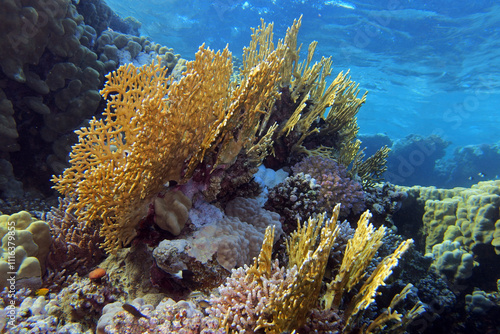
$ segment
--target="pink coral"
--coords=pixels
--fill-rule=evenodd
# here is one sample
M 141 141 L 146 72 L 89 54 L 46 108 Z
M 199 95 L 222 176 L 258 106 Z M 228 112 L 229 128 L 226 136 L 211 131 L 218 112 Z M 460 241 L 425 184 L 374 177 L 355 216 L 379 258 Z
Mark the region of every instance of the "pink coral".
M 232 275 L 228 277 L 225 283 L 218 288 L 218 294 L 211 294 L 210 305 L 205 311 L 207 315 L 202 321 L 203 325 L 218 318 L 220 323 L 230 333 L 256 333 L 255 329 L 258 325 L 259 321 L 269 316 L 269 302 L 277 300 L 283 291 L 283 287 L 291 286 L 298 275 L 297 267 L 287 268 L 280 266 L 278 260 L 273 260 L 271 264 L 271 271 L 269 277 L 261 276 L 258 280 L 254 275 L 253 267 L 245 266 L 232 270 Z M 297 333 L 340 333 L 343 325 L 339 312 L 333 309 L 323 310 L 314 307 L 307 317 L 306 324 L 297 330 Z M 202 330 L 201 334 L 206 334 Z
M 271 276 L 259 283 L 250 272 L 250 268 L 246 265 L 237 269 L 232 269 L 232 275 L 226 279 L 226 283 L 218 288 L 218 295 L 212 295 L 210 301 L 210 306 L 206 311 L 208 315 L 214 318 L 223 320 L 229 327 L 229 329 L 238 333 L 252 333 L 257 325 L 257 321 L 261 315 L 265 310 L 267 302 L 276 298 L 281 285 L 287 285 L 292 284 L 294 276 L 296 273 L 296 267 L 287 271 L 283 267 L 279 267 L 277 260 L 272 263 Z
M 347 174 L 346 168 L 342 165 L 337 163 L 333 160 L 318 156 L 312 156 L 304 159 L 292 167 L 294 174 L 302 173 L 311 175 L 321 187 L 317 205 L 326 211 L 331 211 L 337 203 L 341 203 L 341 216 L 346 216 L 351 212 L 358 215 L 365 207 L 364 200 L 364 194 L 360 183 L 350 179 Z

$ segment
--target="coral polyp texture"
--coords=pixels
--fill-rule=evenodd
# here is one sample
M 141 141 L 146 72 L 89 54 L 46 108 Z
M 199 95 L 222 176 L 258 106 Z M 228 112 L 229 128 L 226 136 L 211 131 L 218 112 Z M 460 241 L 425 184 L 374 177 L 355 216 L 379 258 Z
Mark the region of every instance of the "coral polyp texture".
M 332 160 L 321 156 L 312 156 L 304 159 L 292 167 L 295 175 L 301 173 L 308 174 L 316 180 L 316 184 L 320 186 L 318 190 L 319 194 L 317 199 L 318 205 L 323 210 L 333 207 L 337 203 L 341 203 L 341 215 L 346 216 L 351 212 L 358 215 L 365 207 L 363 190 L 361 184 L 351 179 L 347 174 L 347 170 L 343 165 L 339 164 Z

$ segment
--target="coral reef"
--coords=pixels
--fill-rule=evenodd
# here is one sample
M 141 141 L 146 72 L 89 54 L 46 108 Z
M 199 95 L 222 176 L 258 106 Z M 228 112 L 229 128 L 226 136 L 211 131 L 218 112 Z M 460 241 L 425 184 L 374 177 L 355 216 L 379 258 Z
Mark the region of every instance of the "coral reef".
M 156 225 L 163 230 L 170 232 L 173 236 L 178 236 L 185 225 L 188 218 L 188 213 L 192 206 L 191 200 L 182 192 L 177 190 L 166 192 L 166 194 L 155 197 L 153 205 L 155 213 L 154 220 Z
M 60 293 L 49 298 L 43 296 L 33 297 L 24 295 L 20 303 L 15 305 L 11 304 L 0 312 L 3 313 L 0 323 L 0 331 L 7 327 L 10 333 L 24 333 L 28 331 L 34 333 L 83 333 L 87 334 L 93 333 L 104 305 L 119 299 L 123 292 L 110 286 L 107 282 L 97 285 L 93 283 L 87 278 L 82 279 L 74 275 L 69 280 L 74 282 L 69 286 L 63 289 Z
M 92 119 L 89 126 L 77 131 L 79 143 L 73 147 L 71 166 L 53 180 L 61 194 L 72 194 L 76 201 L 72 207 L 81 221 L 100 220 L 100 233 L 105 239 L 104 245 L 108 252 L 115 251 L 131 242 L 137 234 L 136 229 L 142 219 L 147 216 L 150 204 L 156 202 L 159 194 L 168 191 L 164 185 L 171 182 L 178 184 L 178 189 L 185 191 L 190 181 L 211 200 L 218 198 L 218 194 L 225 198 L 231 195 L 227 190 L 249 182 L 255 170 L 275 147 L 275 142 L 295 129 L 301 130 L 291 137 L 291 151 L 300 150 L 307 137 L 322 129 L 310 129 L 315 119 L 335 102 L 335 110 L 326 120 L 330 125 L 323 132 L 341 131 L 345 135 L 344 125 L 353 130 L 343 140 L 351 143 L 357 133 L 354 116 L 364 100 L 355 98 L 359 91 L 352 81 L 341 73 L 330 87 L 325 90 L 324 78 L 331 72 L 331 60 L 323 60 L 308 69 L 309 59 L 301 77 L 291 81 L 291 68 L 297 65 L 296 49 L 296 36 L 300 23 L 298 19 L 288 31 L 284 40 L 279 42 L 276 49 L 271 41 L 272 25 L 264 24 L 254 31 L 250 46 L 244 50 L 243 65 L 236 86 L 231 82 L 232 68 L 231 53 L 226 49 L 217 53 L 201 45 L 194 61 L 186 63 L 186 74 L 177 81 L 167 76 L 169 69 L 159 64 L 138 68 L 130 63 L 107 76 L 108 81 L 101 92 L 108 101 L 103 120 Z M 354 171 L 368 183 L 383 168 L 385 148 L 364 162 L 358 160 L 357 148 L 351 145 L 353 149 L 341 156 L 352 155 L 346 166 L 356 159 Z M 137 54 L 143 46 L 120 35 L 109 32 L 101 36 L 109 57 L 115 57 L 123 47 L 130 55 Z M 279 86 L 284 83 L 290 84 L 292 99 L 299 97 L 301 102 L 282 119 L 273 116 L 276 112 L 274 105 L 279 97 Z M 302 89 L 314 91 L 315 106 L 301 118 L 308 95 Z M 352 207 L 355 214 L 362 209 L 352 193 L 352 199 L 344 202 L 346 215 Z M 322 206 L 329 210 L 335 202 L 333 198 Z M 309 58 L 314 53 L 314 42 L 310 49 Z M 328 194 L 326 184 L 333 180 L 324 180 L 325 190 Z M 340 178 L 347 178 L 341 169 Z M 115 46 L 108 46 L 112 39 Z M 308 149 L 314 149 L 309 142 Z M 317 75 L 322 72 L 321 80 Z
M 191 302 L 182 301 L 176 302 L 171 299 L 165 299 L 155 308 L 151 305 L 146 304 L 140 299 L 135 299 L 131 304 L 145 316 L 138 318 L 128 312 L 123 310 L 122 303 L 117 303 L 109 304 L 105 309 L 99 322 L 97 334 L 102 334 L 106 333 L 111 334 L 115 333 L 120 334 L 135 334 L 186 333 L 222 334 L 227 332 L 223 329 L 218 329 L 219 325 L 217 321 L 208 319 L 203 319 L 203 314 L 196 305 Z
M 462 249 L 461 244 L 457 241 L 452 242 L 449 240 L 445 240 L 445 241 L 432 247 L 432 252 L 428 256 L 433 258 L 432 268 L 449 279 L 452 280 L 461 280 L 466 279 L 472 276 L 472 270 L 475 264 L 473 257 L 473 254 L 469 253 Z
M 326 85 L 326 78 L 330 76 L 332 71 L 332 59 L 323 57 L 320 62 L 311 63 L 318 42 L 312 42 L 309 46 L 306 60 L 299 62 L 300 46 L 298 49 L 296 38 L 302 19 L 298 19 L 287 31 L 285 41 L 289 46 L 282 70 L 282 85 L 280 99 L 275 102 L 275 110 L 268 120 L 271 124 L 278 121 L 279 125 L 273 140 L 273 155 L 268 156 L 264 162 L 266 166 L 275 169 L 292 165 L 305 156 L 317 155 L 334 160 L 345 166 L 352 166 L 349 172 L 352 177 L 359 177 L 363 185 L 369 186 L 380 179 L 385 169 L 385 164 L 389 149 L 384 146 L 363 162 L 365 155 L 360 148 L 361 142 L 356 139 L 359 130 L 355 116 L 366 99 L 366 92 L 359 98 L 360 89 L 358 85 L 350 79 L 349 73 L 340 72 L 330 85 Z M 267 26 L 263 24 L 258 30 L 266 39 L 272 31 L 272 25 Z
M 266 227 L 274 225 L 278 239 L 282 232 L 278 214 L 259 208 L 257 200 L 242 198 L 237 198 L 226 205 L 225 215 L 215 207 L 203 202 L 198 202 L 190 213 L 191 223 L 197 227 L 193 234 L 183 239 L 169 240 L 163 240 L 153 253 L 157 264 L 173 275 L 180 270 L 191 269 L 189 263 L 195 260 L 202 263 L 207 263 L 214 256 L 219 264 L 228 271 L 236 266 L 240 267 L 245 264 L 250 264 L 253 258 L 258 255 Z M 186 263 L 182 261 L 181 253 L 187 254 L 192 260 L 187 259 Z M 205 216 L 207 212 L 213 212 L 209 217 Z
M 110 29 L 126 34 L 137 36 L 139 35 L 140 22 L 130 17 L 125 18 L 123 19 L 111 10 L 105 2 L 101 0 L 88 0 L 84 1 L 76 1 L 76 10 L 84 17 L 85 22 L 96 30 L 97 35 L 101 35 L 101 33 L 109 28 Z
M 63 288 L 68 277 L 76 273 L 82 277 L 89 273 L 90 270 L 103 260 L 104 254 L 103 250 L 99 247 L 101 240 L 97 229 L 93 225 L 78 221 L 69 208 L 70 202 L 69 198 L 59 199 L 59 206 L 54 208 L 45 216 L 48 222 L 50 227 L 52 238 L 52 243 L 47 258 L 47 266 L 48 272 L 44 282 L 52 291 Z
M 408 188 L 404 187 L 396 188 L 406 191 L 409 198 L 403 203 L 403 207 L 411 203 L 424 207 L 422 221 L 424 227 L 425 243 L 425 252 L 431 252 L 433 246 L 445 240 L 458 241 L 465 250 L 469 251 L 480 245 L 491 245 L 498 254 L 497 239 L 499 235 L 496 225 L 498 219 L 500 204 L 499 181 L 487 181 L 478 183 L 469 188 L 439 189 L 435 187 L 424 187 L 416 186 Z
M 393 215 L 401 208 L 403 202 L 407 197 L 406 192 L 390 183 L 380 183 L 368 188 L 364 189 L 364 201 L 367 208 L 369 209 L 373 216 L 371 220 L 372 224 L 378 226 L 383 224 L 389 227 L 394 227 Z
M 339 230 L 337 236 L 332 244 L 329 257 L 328 268 L 332 268 L 335 270 L 332 272 L 326 272 L 324 277 L 333 278 L 335 271 L 339 268 L 343 258 L 349 240 L 353 238 L 355 231 L 347 220 L 337 224 Z
M 34 218 L 26 211 L 20 212 L 9 216 L 5 215 L 0 216 L 0 236 L 1 240 L 0 257 L 0 290 L 7 286 L 12 290 L 16 288 L 27 287 L 34 289 L 41 287 L 41 277 L 45 271 L 45 263 L 51 242 L 51 237 L 49 229 L 49 225 L 45 222 Z
M 9 161 L 4 159 L 0 159 L 0 193 L 1 197 L 6 198 L 10 198 L 21 197 L 23 194 L 23 190 L 22 183 L 15 178 L 12 165 Z M 1 210 L 5 210 L 3 206 Z
M 430 322 L 434 322 L 437 328 L 450 319 L 457 319 L 457 311 L 456 307 L 458 298 L 455 293 L 457 286 L 445 277 L 430 269 L 432 259 L 421 254 L 415 247 L 411 247 L 400 259 L 399 264 L 391 278 L 386 285 L 379 289 L 380 295 L 376 297 L 376 306 L 375 310 L 386 307 L 390 304 L 389 298 L 399 293 L 401 289 L 409 284 L 413 286 L 410 291 L 406 301 L 398 312 L 405 314 L 415 305 L 421 305 L 422 315 L 408 325 L 408 333 L 422 332 L 428 326 Z M 392 253 L 402 241 L 402 237 L 388 230 L 386 234 L 382 239 L 383 243 L 367 269 L 367 274 L 371 273 L 384 257 Z M 367 310 L 363 318 L 370 317 L 372 310 Z
M 453 324 L 455 332 L 461 330 L 456 326 L 467 326 L 468 330 L 481 332 L 480 328 L 487 329 L 487 323 L 491 323 L 492 319 L 489 314 L 464 316 L 461 320 L 455 313 L 459 312 L 464 313 L 464 300 L 472 302 L 473 290 L 491 291 L 495 289 L 498 278 L 500 274 L 498 265 L 500 261 L 496 244 L 497 230 L 500 208 L 498 204 L 499 192 L 498 181 L 488 181 L 479 183 L 469 188 L 440 189 L 433 187 L 401 187 L 407 192 L 408 197 L 403 203 L 401 210 L 394 216 L 394 220 L 399 230 L 403 230 L 407 226 L 401 223 L 407 218 L 409 223 L 415 226 L 415 233 L 420 230 L 420 239 L 419 248 L 429 254 L 429 259 L 433 261 L 431 267 L 456 295 L 456 304 L 446 298 L 434 303 L 431 310 L 436 309 L 433 313 L 445 313 L 451 316 L 449 321 L 432 316 L 433 329 L 448 328 Z M 431 300 L 435 297 L 429 291 L 426 298 Z M 483 299 L 481 293 L 477 293 L 478 303 Z M 482 326 L 477 326 L 481 321 L 485 321 Z
M 72 283 L 51 299 L 45 307 L 48 314 L 57 318 L 59 323 L 77 323 L 81 325 L 84 330 L 88 329 L 95 330 L 98 318 L 100 317 L 103 308 L 106 305 L 118 300 L 122 301 L 126 298 L 126 294 L 120 289 L 111 284 L 109 280 L 105 279 L 98 283 L 93 282 L 88 278 L 81 278 L 76 275 L 69 279 Z
M 44 214 L 50 211 L 52 207 L 57 206 L 58 202 L 57 197 L 45 197 L 42 193 L 28 191 L 23 193 L 20 197 L 11 197 L 3 199 L 0 198 L 0 205 L 2 209 L 2 213 L 10 215 L 18 212 L 23 211 L 28 208 L 31 213 L 38 218 L 44 219 Z
M 83 125 L 89 117 L 100 114 L 103 107 L 102 99 L 99 93 L 108 72 L 116 69 L 120 62 L 106 59 L 104 43 L 107 35 L 120 35 L 120 40 L 125 40 L 125 47 L 119 50 L 113 45 L 108 46 L 129 57 L 130 61 L 149 61 L 158 55 L 172 71 L 181 58 L 170 49 L 157 45 L 139 37 L 108 31 L 108 24 L 118 31 L 138 33 L 130 30 L 133 25 L 137 31 L 137 23 L 121 20 L 100 0 L 73 2 L 69 0 L 47 0 L 36 2 L 10 0 L 5 3 L 1 15 L 0 31 L 2 35 L 0 61 L 0 150 L 3 159 L 12 165 L 13 176 L 7 163 L 2 162 L 0 170 L 0 192 L 3 199 L 14 195 L 20 197 L 23 191 L 31 191 L 47 196 L 52 195 L 50 177 L 54 173 L 61 173 L 67 166 L 71 147 L 79 138 L 72 132 Z M 130 57 L 129 50 L 139 58 Z M 35 210 L 26 205 L 23 209 Z M 183 71 L 181 65 L 177 71 Z
M 169 74 L 173 72 L 176 65 L 182 66 L 182 69 L 176 69 L 180 71 L 186 70 L 185 61 L 181 59 L 179 54 L 174 54 L 172 49 L 152 42 L 143 36 L 142 37 L 134 36 L 110 30 L 106 30 L 96 39 L 96 52 L 99 56 L 99 61 L 103 62 L 104 66 L 109 72 L 115 70 L 118 66 L 132 63 L 138 67 L 150 63 L 158 58 L 160 59 L 160 64 L 168 69 Z
M 423 137 L 418 135 L 410 135 L 405 138 L 395 142 L 391 148 L 391 152 L 387 160 L 387 171 L 384 176 L 386 181 L 400 185 L 404 185 L 408 186 L 417 185 L 428 186 L 436 184 L 436 179 L 431 176 L 437 176 L 435 172 L 436 161 L 445 156 L 445 149 L 450 144 L 437 135 L 431 135 L 427 137 Z
M 296 20 L 282 41 L 272 42 L 272 24 L 254 28 L 249 48 L 244 49 L 241 71 L 234 72 L 232 54 L 226 49 L 216 52 L 202 44 L 193 61 L 185 62 L 167 48 L 142 38 L 104 29 L 111 17 L 98 1 L 90 1 L 86 10 L 96 10 L 95 29 L 84 24 L 72 3 L 57 0 L 68 9 L 62 17 L 65 38 L 42 50 L 40 65 L 49 72 L 23 65 L 31 82 L 27 88 L 37 92 L 22 101 L 37 117 L 29 126 L 44 124 L 31 140 L 42 139 L 54 145 L 40 154 L 42 161 L 63 174 L 52 177 L 57 191 L 66 196 L 47 216 L 54 241 L 51 247 L 46 246 L 48 272 L 36 298 L 24 292 L 12 298 L 15 317 L 8 330 L 45 328 L 57 332 L 139 333 L 316 332 L 377 333 L 387 328 L 400 333 L 423 311 L 411 284 L 394 284 L 388 293 L 381 289 L 413 241 L 397 239 L 385 242 L 386 226 L 376 229 L 369 222 L 370 212 L 363 213 L 354 231 L 348 222 L 338 223 L 339 216 L 356 216 L 364 209 L 363 186 L 374 194 L 390 197 L 380 204 L 373 199 L 369 204 L 387 217 L 396 210 L 400 194 L 388 186 L 377 193 L 375 183 L 383 172 L 388 150 L 385 146 L 363 162 L 364 154 L 356 137 L 358 130 L 355 116 L 366 97 L 346 73 L 340 73 L 328 87 L 325 80 L 332 72 L 330 57 L 311 64 L 316 44 L 311 43 L 306 61 L 298 62 L 297 34 L 302 20 Z M 260 166 L 294 170 L 294 175 L 271 186 L 270 174 L 283 176 L 284 172 L 259 174 L 264 181 L 260 186 L 254 176 Z M 12 172 L 6 163 L 2 192 L 16 192 L 17 165 Z M 9 115 L 17 122 L 17 101 L 0 104 L 6 125 L 11 125 Z M 26 143 L 21 132 L 9 132 L 9 144 Z M 69 146 L 77 140 L 70 153 L 70 166 L 64 170 Z M 267 187 L 271 187 L 267 209 L 262 208 Z M 80 278 L 99 265 L 99 275 Z M 102 117 L 96 113 L 103 99 L 107 101 Z M 299 225 L 283 231 L 281 222 L 292 223 Z M 9 99 L 10 88 L 2 86 L 2 93 Z M 40 278 L 46 256 L 39 260 Z M 391 244 L 385 252 L 380 251 L 386 242 Z M 272 211 L 282 209 L 285 218 Z M 375 300 L 382 294 L 386 303 Z M 105 78 L 104 88 L 96 94 Z
M 500 279 L 497 282 L 497 286 L 496 291 L 486 292 L 476 288 L 469 294 L 465 295 L 465 301 L 466 305 L 465 307 L 467 314 L 467 321 L 464 326 L 467 331 L 480 333 L 483 332 L 494 331 L 498 326 L 498 317 L 500 313 Z
M 100 102 L 100 97 L 97 91 L 103 80 L 103 72 L 102 63 L 96 62 L 97 56 L 89 49 L 95 36 L 94 29 L 83 24 L 83 20 L 69 0 L 50 0 L 42 3 L 38 2 L 30 7 L 23 7 L 22 1 L 11 1 L 3 12 L 1 31 L 10 38 L 3 39 L 1 65 L 3 74 L 10 80 L 10 84 L 3 87 L 4 105 L 11 103 L 17 112 L 11 114 L 17 122 L 23 122 L 23 132 L 17 136 L 17 143 L 13 143 L 7 151 L 16 151 L 21 148 L 20 143 L 24 145 L 23 150 L 31 150 L 37 147 L 34 141 L 29 139 L 28 135 L 32 137 L 36 134 L 46 142 L 54 143 L 53 152 L 57 154 L 58 145 L 63 146 L 63 142 L 55 140 L 63 134 L 67 134 L 88 116 L 94 114 Z M 40 129 L 33 131 L 35 125 L 44 125 Z
M 363 191 L 360 184 L 348 177 L 346 169 L 341 165 L 330 159 L 318 156 L 314 156 L 306 158 L 292 167 L 295 175 L 299 173 L 309 174 L 321 188 L 319 188 L 318 206 L 320 211 L 330 210 L 336 203 L 341 203 L 341 216 L 346 216 L 351 213 L 356 214 L 360 213 L 365 208 Z
M 75 206 L 80 219 L 90 221 L 98 217 L 102 220 L 101 235 L 106 238 L 105 245 L 108 251 L 115 250 L 129 243 L 136 235 L 135 228 L 141 218 L 145 216 L 149 202 L 164 188 L 164 184 L 169 181 L 181 182 L 189 179 L 204 157 L 215 149 L 215 144 L 219 142 L 222 148 L 215 160 L 218 164 L 231 164 L 242 148 L 247 145 L 251 146 L 259 117 L 261 99 L 265 100 L 274 95 L 275 86 L 269 76 L 280 64 L 276 53 L 271 54 L 267 62 L 248 75 L 247 84 L 243 84 L 231 92 L 229 85 L 229 79 L 232 69 L 230 54 L 228 50 L 216 53 L 201 46 L 195 61 L 188 63 L 188 69 L 185 76 L 176 83 L 167 77 L 167 69 L 155 64 L 142 67 L 139 72 L 134 65 L 123 66 L 108 76 L 108 81 L 102 92 L 105 98 L 110 98 L 103 120 L 92 119 L 89 127 L 78 131 L 79 143 L 73 147 L 72 160 L 73 166 L 65 170 L 62 176 L 54 179 L 57 189 L 64 194 L 74 193 L 77 198 Z M 237 129 L 243 133 L 237 141 L 226 134 Z M 231 96 L 233 101 L 228 112 L 222 100 L 229 100 Z M 87 153 L 90 148 L 94 153 L 96 162 L 91 162 Z M 204 112 L 215 103 L 217 107 L 213 114 Z M 243 118 L 235 113 L 240 107 L 246 111 Z M 195 89 L 202 82 L 204 87 Z M 250 88 L 254 92 L 248 97 Z
M 445 182 L 446 187 L 469 187 L 478 182 L 490 180 L 497 178 L 500 173 L 500 142 L 492 144 L 469 145 L 455 148 L 452 158 L 442 159 L 436 168 L 438 173 L 441 175 Z
M 313 179 L 311 175 L 300 172 L 295 175 L 287 177 L 284 181 L 269 190 L 268 199 L 264 206 L 269 210 L 276 211 L 282 217 L 283 223 L 283 229 L 287 235 L 293 231 L 296 227 L 297 219 L 304 220 L 308 217 L 321 212 L 322 208 L 318 203 L 321 193 L 321 186 L 317 184 L 315 179 Z
M 106 271 L 107 277 L 110 285 L 123 291 L 126 291 L 128 298 L 132 299 L 139 298 L 151 298 L 155 300 L 163 298 L 160 289 L 154 286 L 154 278 L 151 272 L 154 265 L 154 260 L 152 254 L 152 249 L 143 243 L 137 243 L 128 248 L 121 249 L 115 254 L 111 254 L 98 266 Z
M 63 333 L 88 334 L 93 333 L 89 330 L 84 332 L 81 324 L 77 323 L 68 323 L 60 327 L 58 318 L 47 313 L 48 302 L 43 296 L 37 297 L 39 298 L 26 297 L 18 307 L 10 307 L 0 311 L 2 318 L 0 322 L 0 330 L 4 331 L 7 326 L 9 333 L 18 334 L 25 333 L 28 331 L 34 333 Z
M 414 134 L 393 143 L 389 137 L 381 134 L 375 135 L 357 135 L 367 147 L 365 151 L 367 155 L 374 154 L 377 148 L 383 145 L 390 147 L 392 151 L 388 157 L 388 169 L 384 174 L 384 179 L 388 182 L 409 186 L 417 185 L 426 186 L 435 186 L 441 188 L 470 187 L 480 181 L 496 180 L 500 174 L 500 143 L 471 145 L 457 147 L 451 152 L 447 152 L 450 143 L 439 137 L 434 135 L 426 137 Z
M 466 295 L 465 299 L 466 301 L 466 310 L 470 313 L 478 315 L 484 315 L 488 313 L 491 309 L 496 308 L 500 308 L 500 279 L 497 282 L 497 291 L 487 293 L 478 289 L 474 289 L 474 291 L 470 294 Z
M 331 248 L 339 231 L 336 223 L 341 205 L 337 205 L 329 220 L 325 214 L 310 219 L 293 233 L 287 242 L 288 267 L 280 267 L 278 261 L 271 258 L 275 228 L 267 227 L 261 251 L 251 267 L 245 266 L 233 270 L 231 275 L 204 304 L 203 312 L 199 304 L 183 301 L 176 303 L 170 299 L 165 299 L 155 309 L 141 300 L 132 301 L 135 314 L 119 309 L 125 307 L 118 303 L 107 306 L 99 325 L 99 333 L 142 333 L 187 332 L 192 333 L 255 332 L 263 328 L 268 334 L 303 329 L 309 331 L 324 330 L 330 332 L 337 331 L 347 333 L 358 330 L 357 325 L 356 314 L 361 312 L 365 304 L 370 304 L 377 288 L 382 285 L 401 255 L 409 245 L 409 241 L 403 242 L 393 253 L 382 260 L 351 301 L 341 302 L 346 291 L 351 284 L 346 281 L 364 282 L 364 269 L 371 260 L 380 244 L 380 239 L 384 234 L 384 227 L 374 232 L 372 226 L 367 223 L 370 214 L 366 213 L 359 223 L 353 239 L 349 241 L 345 256 L 335 283 L 329 284 L 321 305 L 317 302 L 320 295 L 322 282 Z M 380 314 L 364 332 L 371 333 L 389 321 L 394 321 L 403 327 L 421 312 L 414 307 L 404 319 L 392 308 L 408 294 L 407 288 L 402 293 L 393 298 L 389 311 Z M 335 308 L 330 308 L 330 300 L 340 304 Z M 353 273 L 349 279 L 346 274 L 349 270 Z

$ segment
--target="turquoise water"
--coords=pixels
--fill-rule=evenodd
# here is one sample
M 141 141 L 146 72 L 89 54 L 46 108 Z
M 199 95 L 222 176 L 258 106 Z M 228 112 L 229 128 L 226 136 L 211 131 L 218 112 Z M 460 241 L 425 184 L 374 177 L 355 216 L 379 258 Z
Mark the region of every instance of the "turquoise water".
M 294 19 L 303 16 L 299 39 L 305 51 L 310 40 L 317 40 L 316 58 L 332 55 L 336 72 L 349 69 L 353 79 L 369 92 L 367 102 L 358 115 L 361 134 L 383 133 L 394 139 L 403 138 L 410 134 L 428 135 L 437 134 L 451 143 L 449 149 L 458 146 L 498 142 L 500 91 L 500 6 L 494 1 L 402 1 L 398 0 L 342 1 L 308 1 L 300 0 L 242 1 L 228 0 L 208 1 L 178 0 L 107 0 L 109 6 L 121 16 L 133 16 L 142 23 L 141 34 L 151 37 L 155 42 L 171 47 L 184 58 L 192 59 L 199 45 L 205 43 L 215 49 L 222 49 L 227 43 L 235 56 L 240 57 L 242 48 L 248 44 L 252 27 L 259 25 L 261 18 L 275 23 L 275 37 L 282 37 Z

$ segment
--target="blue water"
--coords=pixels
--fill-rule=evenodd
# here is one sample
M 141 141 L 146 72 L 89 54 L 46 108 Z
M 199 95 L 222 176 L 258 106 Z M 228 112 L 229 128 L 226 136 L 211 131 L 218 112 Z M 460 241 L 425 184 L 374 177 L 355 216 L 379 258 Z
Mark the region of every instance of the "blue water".
M 132 15 L 142 23 L 141 33 L 152 38 L 155 42 L 171 47 L 184 58 L 192 59 L 199 45 L 205 43 L 215 49 L 222 49 L 227 43 L 235 56 L 240 57 L 243 46 L 248 45 L 252 27 L 258 26 L 262 17 L 267 22 L 275 22 L 275 38 L 282 37 L 295 18 L 303 15 L 302 27 L 299 34 L 299 42 L 304 43 L 304 52 L 311 40 L 317 40 L 316 58 L 332 55 L 336 71 L 350 69 L 353 80 L 359 82 L 361 88 L 369 91 L 367 102 L 358 115 L 361 134 L 385 133 L 395 140 L 411 134 L 429 135 L 436 133 L 453 144 L 449 147 L 497 142 L 500 125 L 500 6 L 494 1 L 442 1 L 380 0 L 355 1 L 255 0 L 244 1 L 230 0 L 207 1 L 197 0 L 107 0 L 110 7 L 123 17 Z

